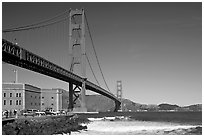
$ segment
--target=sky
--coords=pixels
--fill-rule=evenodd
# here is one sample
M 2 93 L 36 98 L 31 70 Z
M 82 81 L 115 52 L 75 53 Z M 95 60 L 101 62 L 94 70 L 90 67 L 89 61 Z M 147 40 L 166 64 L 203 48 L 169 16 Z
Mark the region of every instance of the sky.
M 79 9 L 84 8 L 87 16 L 89 26 L 101 67 L 105 78 L 111 92 L 116 95 L 116 81 L 121 79 L 122 83 L 123 98 L 129 99 L 137 103 L 150 104 L 157 104 L 164 103 L 177 104 L 181 106 L 202 103 L 202 2 L 192 3 L 141 3 L 137 2 L 129 3 L 89 3 L 91 2 L 84 3 L 80 2 L 76 3 L 19 3 L 4 3 L 2 5 L 2 28 L 4 29 L 17 27 L 35 23 L 52 17 L 70 9 Z M 70 62 L 70 57 L 68 53 L 68 20 L 49 27 L 21 32 L 2 34 L 2 37 L 7 39 L 57 64 L 67 69 Z M 43 88 L 59 88 L 68 89 L 68 84 L 62 81 L 4 63 L 2 63 L 2 82 L 12 82 L 16 79 L 13 69 L 18 69 L 18 82 L 31 84 Z M 105 85 L 99 70 L 88 33 L 86 25 L 86 53 L 90 60 L 93 69 L 100 84 L 103 88 L 107 89 Z M 94 83 L 96 82 L 91 72 L 87 61 L 86 68 L 87 78 Z M 80 73 L 79 65 L 74 73 Z M 92 94 L 90 91 L 86 94 Z M 68 17 L 67 13 L 64 17 Z

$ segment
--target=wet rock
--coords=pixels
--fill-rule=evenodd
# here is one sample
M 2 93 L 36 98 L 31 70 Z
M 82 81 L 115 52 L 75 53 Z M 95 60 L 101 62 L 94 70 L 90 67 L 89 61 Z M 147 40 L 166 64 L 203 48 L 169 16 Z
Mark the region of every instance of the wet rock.
M 191 134 L 196 135 L 201 135 L 202 133 L 202 127 L 199 126 L 195 128 L 191 128 L 191 130 L 187 133 L 185 134 L 190 134 L 193 135 Z

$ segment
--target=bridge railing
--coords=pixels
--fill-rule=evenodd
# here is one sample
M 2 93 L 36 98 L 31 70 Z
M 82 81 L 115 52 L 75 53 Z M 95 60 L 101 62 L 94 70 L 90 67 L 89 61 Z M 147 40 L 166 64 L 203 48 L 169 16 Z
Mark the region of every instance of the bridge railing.
M 61 74 L 73 79 L 77 81 L 81 81 L 82 78 L 70 72 L 59 66 L 54 64 L 49 61 L 47 61 L 47 60 L 36 55 L 28 51 L 24 51 L 26 52 L 26 61 L 28 61 L 40 66 L 48 69 Z
M 21 54 L 21 50 L 19 46 L 15 45 L 12 43 L 3 39 L 2 42 L 2 51 L 4 51 L 8 53 L 12 54 L 12 55 L 20 58 Z

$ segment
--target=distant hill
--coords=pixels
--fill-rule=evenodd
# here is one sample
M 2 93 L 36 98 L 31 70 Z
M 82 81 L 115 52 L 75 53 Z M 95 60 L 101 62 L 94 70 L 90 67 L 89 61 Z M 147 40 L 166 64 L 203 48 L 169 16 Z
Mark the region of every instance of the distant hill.
M 104 96 L 100 95 L 86 95 L 86 100 L 87 110 L 91 112 L 103 112 L 110 111 L 114 111 L 114 103 L 115 105 L 114 101 Z
M 86 103 L 88 111 L 96 111 L 103 112 L 110 111 L 114 111 L 115 104 L 114 101 L 104 96 L 100 95 L 86 95 Z M 158 109 L 157 105 L 149 105 L 136 103 L 128 99 L 122 99 L 122 103 L 123 105 L 122 107 L 123 111 L 131 111 L 131 112 L 147 110 L 150 111 L 154 111 L 158 110 Z
M 179 106 L 178 105 L 164 104 L 160 104 L 159 106 L 158 104 L 159 110 L 175 110 L 179 108 Z
M 122 107 L 123 111 L 133 111 L 131 112 L 140 111 L 157 111 L 158 110 L 158 106 L 153 104 L 148 104 L 150 105 L 144 104 L 136 103 L 128 99 L 122 99 L 123 109 Z
M 126 111 L 131 110 L 131 111 L 135 111 L 140 109 L 142 105 L 138 103 L 136 103 L 130 100 L 126 99 L 122 99 L 122 105 L 123 103 L 122 109 Z
M 133 112 L 140 111 L 202 111 L 202 104 L 198 104 L 187 106 L 181 107 L 175 104 L 174 105 L 170 104 L 164 103 L 158 105 L 154 104 L 144 104 L 136 103 L 128 99 L 122 99 L 122 103 L 123 105 L 122 107 L 123 111 L 129 111 Z M 114 101 L 104 96 L 100 95 L 86 95 L 86 102 L 88 111 L 96 111 L 100 112 L 113 111 L 115 106 L 113 105 L 115 104 Z
M 187 111 L 202 111 L 202 104 L 197 104 L 193 105 L 183 107 L 181 108 Z

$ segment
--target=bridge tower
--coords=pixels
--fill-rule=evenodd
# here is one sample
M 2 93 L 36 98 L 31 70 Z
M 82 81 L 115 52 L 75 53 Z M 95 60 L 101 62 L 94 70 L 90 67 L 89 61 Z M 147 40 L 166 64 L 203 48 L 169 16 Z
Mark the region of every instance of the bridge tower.
M 78 85 L 76 83 L 74 88 L 73 83 L 74 82 L 70 82 L 69 85 L 69 110 L 76 111 L 86 112 L 87 110 L 85 102 L 85 97 L 86 91 L 85 87 L 86 79 L 86 63 L 85 40 L 85 25 L 84 20 L 85 18 L 84 13 L 84 9 L 78 10 L 79 9 L 73 10 L 70 9 L 69 16 L 69 54 L 71 58 L 70 66 L 69 68 L 71 72 L 74 72 L 74 66 L 78 64 L 81 65 L 81 77 L 84 79 L 80 82 L 82 82 L 82 85 Z M 78 98 L 81 106 L 77 108 L 73 106 L 75 105 Z M 78 88 L 78 92 L 77 90 Z
M 122 100 L 122 81 L 120 80 L 118 81 L 117 82 L 117 95 L 116 93 L 117 98 L 121 101 L 121 112 L 122 110 L 122 105 L 123 107 Z

